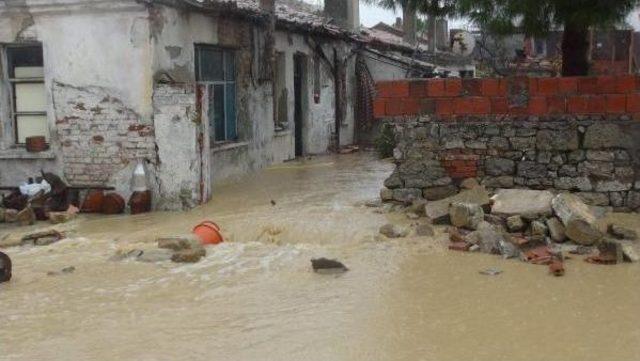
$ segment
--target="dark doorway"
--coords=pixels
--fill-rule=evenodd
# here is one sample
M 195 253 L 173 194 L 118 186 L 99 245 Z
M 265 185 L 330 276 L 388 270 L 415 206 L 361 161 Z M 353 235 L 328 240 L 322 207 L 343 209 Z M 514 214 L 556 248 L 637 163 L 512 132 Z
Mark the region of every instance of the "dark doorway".
M 305 69 L 306 61 L 306 57 L 301 54 L 296 54 L 294 57 L 294 115 L 295 137 L 295 156 L 297 157 L 304 154 L 303 133 L 305 111 L 304 113 L 305 99 L 305 85 L 306 73 Z

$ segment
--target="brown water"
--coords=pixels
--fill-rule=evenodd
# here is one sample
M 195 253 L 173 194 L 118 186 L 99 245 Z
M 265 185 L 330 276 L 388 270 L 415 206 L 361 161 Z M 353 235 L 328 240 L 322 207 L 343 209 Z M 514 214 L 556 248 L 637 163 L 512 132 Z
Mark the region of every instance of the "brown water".
M 274 167 L 242 182 L 220 186 L 211 204 L 187 213 L 158 213 L 133 217 L 85 218 L 73 222 L 73 237 L 50 246 L 34 248 L 13 248 L 8 251 L 14 261 L 14 280 L 0 287 L 0 360 L 408 360 L 640 360 L 640 265 L 594 266 L 577 259 L 568 262 L 566 276 L 558 279 L 547 275 L 546 268 L 486 255 L 457 253 L 445 250 L 444 236 L 386 241 L 374 240 L 378 227 L 397 215 L 382 215 L 362 204 L 376 197 L 381 183 L 393 166 L 364 154 L 316 159 Z M 209 249 L 206 259 L 194 265 L 158 264 L 108 260 L 117 249 L 152 240 L 159 236 L 186 232 L 201 219 L 213 219 L 223 226 L 232 241 Z M 317 275 L 310 271 L 310 257 L 338 257 L 352 270 L 341 276 Z M 46 273 L 72 265 L 76 267 L 75 273 L 48 277 Z M 505 273 L 493 277 L 480 275 L 477 271 L 489 267 L 501 268 Z M 265 227 L 283 231 L 270 239 L 259 237 Z M 639 229 L 638 217 L 628 217 L 627 223 Z

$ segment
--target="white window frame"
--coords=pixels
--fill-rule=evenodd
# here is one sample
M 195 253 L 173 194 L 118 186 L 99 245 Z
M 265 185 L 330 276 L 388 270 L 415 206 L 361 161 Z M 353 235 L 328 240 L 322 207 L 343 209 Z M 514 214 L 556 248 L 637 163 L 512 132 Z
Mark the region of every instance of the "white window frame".
M 18 131 L 18 116 L 42 116 L 47 117 L 47 111 L 18 112 L 17 107 L 16 93 L 15 88 L 16 84 L 42 84 L 44 87 L 45 81 L 44 76 L 40 77 L 26 78 L 20 78 L 10 77 L 11 70 L 10 55 L 11 49 L 28 48 L 38 48 L 42 51 L 42 43 L 7 43 L 1 44 L 2 60 L 4 67 L 3 79 L 6 79 L 6 88 L 8 91 L 8 100 L 9 98 L 8 110 L 9 116 L 11 120 L 13 129 L 13 143 L 19 146 L 25 145 L 25 143 L 20 143 L 20 139 Z M 44 58 L 43 60 L 43 67 L 44 65 Z

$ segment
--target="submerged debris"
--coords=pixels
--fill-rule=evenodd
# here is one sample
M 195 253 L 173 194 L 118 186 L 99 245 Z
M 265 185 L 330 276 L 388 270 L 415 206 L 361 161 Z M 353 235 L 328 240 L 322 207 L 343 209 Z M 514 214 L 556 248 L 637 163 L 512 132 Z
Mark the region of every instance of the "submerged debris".
M 2 252 L 0 252 L 0 283 L 8 282 L 11 278 L 12 276 L 12 264 L 11 260 L 8 255 Z
M 489 268 L 485 269 L 478 272 L 483 275 L 494 276 L 501 274 L 503 271 L 499 269 L 495 268 Z
M 325 258 L 316 259 L 311 259 L 312 269 L 313 267 L 314 272 L 321 273 L 340 273 L 345 272 L 349 270 L 344 264 L 339 261 Z
M 51 271 L 47 272 L 47 275 L 50 276 L 55 276 L 63 274 L 69 274 L 75 272 L 76 268 L 73 266 L 69 266 L 64 268 L 59 271 Z

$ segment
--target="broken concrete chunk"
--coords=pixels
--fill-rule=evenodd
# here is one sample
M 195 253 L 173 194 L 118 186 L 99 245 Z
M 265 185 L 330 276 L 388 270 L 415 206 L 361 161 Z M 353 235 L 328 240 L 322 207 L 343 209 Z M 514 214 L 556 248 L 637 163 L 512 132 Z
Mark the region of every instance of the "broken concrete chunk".
M 608 228 L 609 233 L 618 239 L 636 240 L 637 238 L 637 232 L 631 229 L 618 225 L 614 224 L 610 224 Z
M 549 191 L 545 191 L 522 189 L 499 189 L 492 198 L 493 202 L 491 213 L 507 216 L 520 215 L 550 216 L 552 212 L 552 207 L 551 202 L 553 198 L 553 194 Z
M 565 233 L 568 238 L 581 245 L 592 245 L 597 243 L 602 239 L 604 235 L 597 225 L 597 217 L 586 204 L 582 202 L 580 198 L 571 194 L 564 193 L 555 197 L 552 202 L 554 211 L 565 227 Z
M 441 224 L 449 221 L 449 209 L 451 204 L 457 202 L 475 204 L 484 207 L 489 205 L 490 199 L 485 187 L 480 186 L 470 190 L 463 191 L 453 196 L 437 201 L 427 203 L 425 207 L 425 214 L 434 224 Z
M 392 224 L 387 224 L 381 227 L 380 226 L 379 232 L 383 235 L 389 238 L 401 238 L 406 237 L 409 233 L 409 231 L 405 228 Z
M 509 232 L 520 232 L 524 230 L 526 225 L 524 221 L 521 216 L 517 215 L 509 216 L 506 220 L 506 225 Z
M 449 214 L 452 226 L 466 228 L 474 230 L 478 228 L 479 223 L 484 221 L 484 212 L 480 205 L 470 203 L 456 202 L 451 204 Z
M 546 220 L 547 227 L 548 227 L 551 239 L 555 242 L 560 243 L 564 242 L 566 240 L 565 227 L 559 219 L 555 217 L 552 217 Z

